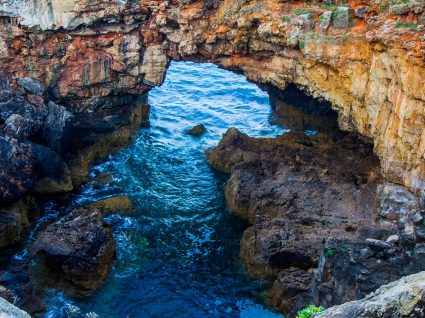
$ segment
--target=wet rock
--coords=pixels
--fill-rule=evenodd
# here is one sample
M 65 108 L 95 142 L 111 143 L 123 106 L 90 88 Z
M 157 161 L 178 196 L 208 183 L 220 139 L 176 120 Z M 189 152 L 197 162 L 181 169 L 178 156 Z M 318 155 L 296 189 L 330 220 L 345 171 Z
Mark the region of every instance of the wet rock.
M 113 178 L 110 174 L 106 173 L 99 173 L 90 180 L 91 182 L 91 187 L 94 189 L 99 189 L 103 187 L 112 185 L 113 183 Z
M 0 316 L 6 318 L 30 318 L 30 315 L 16 307 L 2 298 L 0 298 Z
M 26 77 L 27 78 L 20 78 L 17 80 L 18 84 L 22 86 L 25 90 L 33 94 L 35 94 L 39 96 L 42 96 L 44 93 L 44 86 L 37 80 Z
M 198 137 L 205 133 L 207 131 L 206 127 L 202 124 L 200 124 L 195 126 L 186 132 L 188 133 L 186 134 L 192 135 L 190 136 Z
M 349 27 L 349 21 L 350 17 L 349 12 L 349 7 L 343 7 L 341 6 L 334 10 L 333 15 L 333 25 L 335 28 L 346 29 Z
M 331 308 L 315 316 L 318 318 L 351 318 L 366 317 L 370 318 L 387 317 L 408 317 L 417 318 L 425 316 L 425 272 L 421 272 L 401 279 L 381 287 L 366 297 L 360 300 L 347 303 L 343 305 Z
M 133 211 L 133 206 L 128 196 L 118 196 L 99 201 L 93 203 L 88 206 L 88 209 L 93 210 L 99 210 L 103 216 L 107 216 L 116 213 L 123 215 L 130 215 Z
M 110 266 L 115 255 L 115 246 L 112 237 L 111 229 L 107 225 L 102 222 L 102 217 L 99 211 L 90 211 L 81 209 L 75 211 L 49 226 L 39 234 L 31 249 L 31 254 L 38 262 L 34 269 L 35 275 L 44 275 L 49 274 L 53 277 L 56 277 L 52 280 L 60 285 L 70 283 L 80 293 L 89 293 L 96 289 L 105 279 L 109 271 Z

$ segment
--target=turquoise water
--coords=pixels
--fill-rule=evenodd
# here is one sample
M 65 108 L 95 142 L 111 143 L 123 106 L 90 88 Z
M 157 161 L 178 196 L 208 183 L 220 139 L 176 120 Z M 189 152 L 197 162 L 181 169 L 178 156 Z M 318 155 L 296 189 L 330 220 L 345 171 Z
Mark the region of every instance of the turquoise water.
M 117 245 L 117 257 L 108 280 L 104 286 L 92 296 L 83 300 L 72 300 L 52 290 L 49 294 L 49 311 L 46 317 L 243 317 L 281 317 L 266 307 L 266 283 L 249 278 L 243 269 L 239 259 L 239 241 L 247 224 L 230 216 L 225 207 L 223 192 L 225 178 L 214 173 L 207 165 L 204 150 L 218 143 L 223 133 L 230 127 L 236 127 L 252 136 L 274 136 L 283 132 L 281 127 L 270 125 L 270 109 L 268 95 L 241 76 L 218 68 L 210 64 L 172 63 L 164 84 L 150 93 L 149 102 L 152 108 L 150 129 L 142 129 L 132 145 L 113 155 L 104 163 L 94 168 L 92 173 L 110 173 L 115 181 L 105 188 L 95 190 L 91 184 L 85 185 L 73 204 L 81 205 L 115 195 L 129 195 L 136 209 L 131 216 L 113 215 L 106 220 L 112 224 Z M 201 122 L 209 131 L 199 139 L 185 134 L 186 130 Z M 51 211 L 55 211 L 55 206 L 50 206 Z

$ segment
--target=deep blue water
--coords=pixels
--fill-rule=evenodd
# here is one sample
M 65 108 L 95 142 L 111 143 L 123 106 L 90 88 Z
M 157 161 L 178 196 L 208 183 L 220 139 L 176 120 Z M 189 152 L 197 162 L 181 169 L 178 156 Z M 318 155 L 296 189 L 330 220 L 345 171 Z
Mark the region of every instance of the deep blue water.
M 116 215 L 109 217 L 107 221 L 113 225 L 115 239 L 117 243 L 117 257 L 108 280 L 93 296 L 83 300 L 71 300 L 54 291 L 49 292 L 49 317 L 228 317 L 281 317 L 267 309 L 265 293 L 268 284 L 250 278 L 243 270 L 239 257 L 239 242 L 246 224 L 230 216 L 226 210 L 223 194 L 224 179 L 213 172 L 207 165 L 204 150 L 218 143 L 223 133 L 230 127 L 236 127 L 252 136 L 273 136 L 283 133 L 283 128 L 269 124 L 271 110 L 267 94 L 241 76 L 218 68 L 210 64 L 173 63 L 167 72 L 167 78 L 162 87 L 154 89 L 150 94 L 149 101 L 152 108 L 150 129 L 142 129 L 132 145 L 113 155 L 104 163 L 94 168 L 92 173 L 110 173 L 115 183 L 105 188 L 94 190 L 91 184 L 85 185 L 73 204 L 81 205 L 111 196 L 124 194 L 130 196 L 136 211 L 128 217 Z M 200 138 L 195 138 L 185 134 L 186 130 L 201 122 L 209 131 Z M 54 218 L 56 206 L 52 205 L 50 209 Z

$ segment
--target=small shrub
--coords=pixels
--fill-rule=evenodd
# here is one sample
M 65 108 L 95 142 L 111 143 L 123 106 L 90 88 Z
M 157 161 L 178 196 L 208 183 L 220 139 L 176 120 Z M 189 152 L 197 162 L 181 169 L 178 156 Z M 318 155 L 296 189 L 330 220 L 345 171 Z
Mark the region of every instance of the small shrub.
M 325 308 L 321 306 L 309 305 L 309 306 L 298 312 L 296 317 L 299 318 L 309 318 L 313 316 L 314 314 L 319 313 L 325 310 Z
M 299 48 L 302 49 L 305 47 L 305 42 L 303 41 L 299 41 Z
M 383 13 L 386 9 L 385 5 L 383 4 L 381 4 L 379 8 L 380 13 Z
M 328 257 L 333 257 L 336 253 L 336 251 L 334 249 L 330 248 L 331 249 L 327 249 L 325 252 L 325 256 Z
M 347 41 L 349 38 L 349 36 L 345 35 L 340 38 L 344 41 Z
M 287 16 L 286 16 L 282 18 L 282 21 L 288 22 L 291 21 L 291 18 Z

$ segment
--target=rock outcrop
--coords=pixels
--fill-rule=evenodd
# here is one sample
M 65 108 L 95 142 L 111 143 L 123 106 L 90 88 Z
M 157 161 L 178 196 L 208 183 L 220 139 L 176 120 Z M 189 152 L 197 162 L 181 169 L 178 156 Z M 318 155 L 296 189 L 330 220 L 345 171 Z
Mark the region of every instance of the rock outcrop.
M 13 305 L 5 300 L 1 298 L 0 299 L 0 317 L 3 318 L 30 318 L 30 316 L 26 313 Z
M 162 85 L 169 60 L 190 60 L 214 63 L 227 69 L 243 72 L 249 80 L 281 89 L 295 87 L 318 99 L 327 101 L 338 116 L 339 127 L 371 139 L 376 158 L 372 156 L 370 146 L 349 135 L 329 137 L 322 135 L 310 138 L 295 133 L 272 141 L 258 142 L 233 131 L 227 136 L 235 153 L 210 154 L 210 161 L 217 168 L 232 173 L 226 193 L 230 209 L 254 224 L 244 235 L 242 253 L 252 273 L 274 279 L 273 297 L 275 304 L 286 311 L 312 299 L 331 304 L 362 297 L 378 284 L 397 278 L 394 270 L 374 281 L 369 279 L 381 263 L 390 268 L 420 269 L 425 232 L 421 224 L 425 194 L 425 21 L 423 0 L 400 3 L 373 0 L 366 2 L 352 0 L 338 6 L 332 1 L 303 3 L 274 0 L 193 0 L 189 1 L 77 0 L 4 0 L 0 5 L 0 78 L 0 204 L 9 204 L 26 196 L 69 191 L 87 180 L 87 170 L 94 160 L 126 144 L 140 127 L 147 123 L 149 109 L 145 95 L 153 86 Z M 23 223 L 4 220 L 5 228 L 15 242 Z M 80 274 L 73 266 L 65 270 L 69 280 Z M 364 273 L 345 280 L 344 265 L 353 273 Z M 328 236 L 338 236 L 347 240 L 342 243 L 330 240 L 324 245 Z M 278 111 L 291 112 L 286 106 L 275 104 Z M 317 119 L 313 116 L 308 120 L 313 128 Z M 337 251 L 345 257 L 331 258 Z M 61 231 L 52 225 L 50 231 Z M 279 303 L 286 296 L 288 303 Z M 334 125 L 332 118 L 326 125 Z
M 241 242 L 241 256 L 251 274 L 274 281 L 270 296 L 273 304 L 288 315 L 311 303 L 317 303 L 326 307 L 361 298 L 382 285 L 409 274 L 424 270 L 422 237 L 423 218 L 417 198 L 403 187 L 385 182 L 380 174 L 379 161 L 373 154 L 371 144 L 354 135 L 340 132 L 320 133 L 310 137 L 300 132 L 291 132 L 275 138 L 252 138 L 232 128 L 225 134 L 217 147 L 207 152 L 208 161 L 212 167 L 222 172 L 231 173 L 225 189 L 226 201 L 231 212 L 253 224 L 245 232 Z
M 86 113 L 109 108 L 119 96 L 146 93 L 152 85 L 162 84 L 169 59 L 210 61 L 229 69 L 242 71 L 252 81 L 271 84 L 281 89 L 292 83 L 312 95 L 330 102 L 339 115 L 339 126 L 345 130 L 356 131 L 374 141 L 375 152 L 381 160 L 383 176 L 393 182 L 407 186 L 417 194 L 424 188 L 425 173 L 424 94 L 424 4 L 420 1 L 409 1 L 401 11 L 377 1 L 366 3 L 352 1 L 340 6 L 330 3 L 310 2 L 303 4 L 269 0 L 234 1 L 230 0 L 188 1 L 79 1 L 43 1 L 7 0 L 0 5 L 0 9 L 20 19 L 20 26 L 5 23 L 0 26 L 4 35 L 0 37 L 0 61 L 5 71 L 14 78 L 32 78 L 40 80 L 47 89 L 53 101 L 80 112 Z
M 334 307 L 314 316 L 316 318 L 370 318 L 393 317 L 406 317 L 419 318 L 425 316 L 425 272 L 420 273 L 405 277 L 382 287 L 361 300 L 350 302 L 340 306 Z
M 96 210 L 89 211 L 89 210 L 80 209 L 75 211 L 49 226 L 39 234 L 37 239 L 31 248 L 31 253 L 38 262 L 34 269 L 34 275 L 37 276 L 37 271 L 42 271 L 41 275 L 44 282 L 48 284 L 50 282 L 48 274 L 52 277 L 51 282 L 54 286 L 75 288 L 78 293 L 86 294 L 95 290 L 105 279 L 109 271 L 112 262 L 115 256 L 115 246 L 110 227 L 103 223 L 101 213 Z

